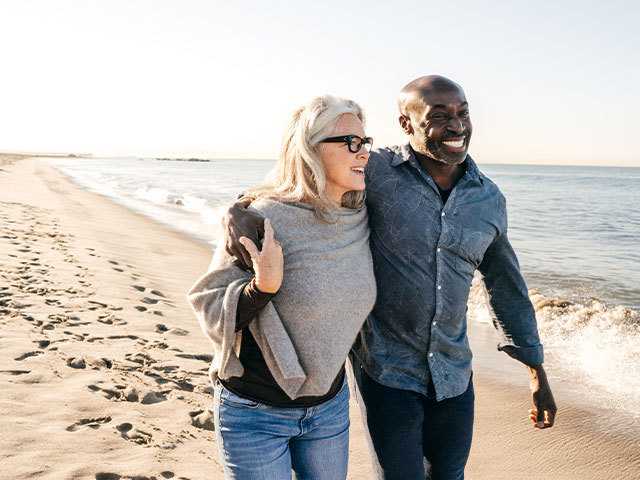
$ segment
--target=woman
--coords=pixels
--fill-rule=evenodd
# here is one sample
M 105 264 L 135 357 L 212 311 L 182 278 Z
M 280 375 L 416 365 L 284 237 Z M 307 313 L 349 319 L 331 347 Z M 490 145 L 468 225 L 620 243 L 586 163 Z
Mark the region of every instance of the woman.
M 210 371 L 215 386 L 214 415 L 218 447 L 226 479 L 290 479 L 292 469 L 300 480 L 346 479 L 348 458 L 349 392 L 345 379 L 345 360 L 358 332 L 375 302 L 375 282 L 369 245 L 368 219 L 364 202 L 364 168 L 368 160 L 372 139 L 365 137 L 362 110 L 355 102 L 330 96 L 317 97 L 295 112 L 284 138 L 281 155 L 268 183 L 247 193 L 254 208 L 267 218 L 262 249 L 246 238 L 241 239 L 254 265 L 252 271 L 243 271 L 223 249 L 218 247 L 208 273 L 197 282 L 187 295 L 205 333 L 214 343 L 214 358 Z

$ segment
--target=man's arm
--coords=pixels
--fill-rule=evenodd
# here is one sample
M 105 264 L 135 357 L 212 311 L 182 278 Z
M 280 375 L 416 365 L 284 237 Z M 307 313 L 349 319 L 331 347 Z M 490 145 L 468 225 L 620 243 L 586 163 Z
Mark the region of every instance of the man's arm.
M 479 268 L 484 277 L 484 281 L 489 295 L 494 314 L 494 326 L 505 334 L 507 342 L 499 345 L 498 349 L 528 366 L 533 403 L 533 407 L 529 413 L 535 428 L 545 428 L 553 426 L 557 409 L 543 365 L 543 348 L 540 342 L 534 309 L 529 299 L 526 284 L 520 270 L 518 260 L 504 230 L 489 247 Z
M 489 296 L 490 303 L 494 313 L 494 326 L 504 334 L 507 341 L 499 345 L 498 349 L 528 366 L 536 366 L 542 364 L 544 359 L 543 350 L 539 337 L 534 309 L 529 299 L 526 284 L 520 270 L 518 260 L 505 232 L 498 236 L 488 248 L 478 269 L 483 274 L 485 283 Z

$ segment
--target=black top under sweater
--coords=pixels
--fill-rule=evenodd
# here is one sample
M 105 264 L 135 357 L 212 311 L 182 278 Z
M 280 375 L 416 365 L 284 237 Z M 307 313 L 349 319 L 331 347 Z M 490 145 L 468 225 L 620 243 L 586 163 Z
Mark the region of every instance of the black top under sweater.
M 306 408 L 318 405 L 331 399 L 339 392 L 344 382 L 345 371 L 344 364 L 326 395 L 300 397 L 293 400 L 282 390 L 275 380 L 266 363 L 261 351 L 248 327 L 258 313 L 276 295 L 262 292 L 255 286 L 255 277 L 244 288 L 238 302 L 236 321 L 236 331 L 242 331 L 241 349 L 239 359 L 244 369 L 242 377 L 231 377 L 220 381 L 226 388 L 239 396 L 275 407 Z

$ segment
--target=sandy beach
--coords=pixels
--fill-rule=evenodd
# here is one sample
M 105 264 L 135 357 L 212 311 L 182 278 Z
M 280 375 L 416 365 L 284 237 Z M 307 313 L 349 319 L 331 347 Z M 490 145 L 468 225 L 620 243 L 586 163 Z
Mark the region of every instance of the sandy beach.
M 97 480 L 154 479 L 210 480 L 223 478 L 217 458 L 210 408 L 212 400 L 207 369 L 212 355 L 209 342 L 202 333 L 184 297 L 187 290 L 210 262 L 211 247 L 79 187 L 41 159 L 18 159 L 6 156 L 0 160 L 0 309 L 0 479 L 93 479 Z M 495 343 L 472 331 L 472 341 L 477 360 L 487 359 L 487 369 L 481 360 L 475 362 L 476 422 L 472 452 L 467 471 L 468 479 L 552 479 L 640 479 L 640 427 L 623 416 L 622 425 L 578 405 L 558 387 L 555 397 L 560 409 L 556 427 L 542 431 L 533 429 L 528 419 L 530 397 L 525 369 L 495 351 Z M 350 479 L 373 478 L 357 408 L 352 404 Z M 503 377 L 519 371 L 519 382 L 506 382 Z

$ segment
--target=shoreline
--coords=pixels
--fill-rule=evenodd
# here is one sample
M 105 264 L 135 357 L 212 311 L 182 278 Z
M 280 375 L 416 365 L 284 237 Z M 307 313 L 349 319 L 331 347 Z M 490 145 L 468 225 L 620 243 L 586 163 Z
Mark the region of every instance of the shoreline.
M 7 353 L 0 366 L 2 430 L 11 433 L 0 440 L 0 457 L 15 479 L 38 477 L 44 479 L 78 478 L 107 479 L 109 474 L 126 476 L 145 475 L 159 478 L 222 479 L 207 411 L 211 402 L 206 363 L 198 356 L 210 353 L 209 345 L 187 304 L 185 293 L 210 262 L 211 246 L 132 211 L 98 194 L 82 189 L 53 167 L 33 158 L 12 163 L 0 162 L 0 212 L 5 229 L 0 239 L 2 298 L 9 311 L 1 316 L 0 347 Z M 625 416 L 597 420 L 597 411 L 581 409 L 565 395 L 556 395 L 559 410 L 557 426 L 549 430 L 535 431 L 527 419 L 530 399 L 525 368 L 503 358 L 522 372 L 515 382 L 499 381 L 499 372 L 515 371 L 513 366 L 502 368 L 502 360 L 492 360 L 497 352 L 479 335 L 471 335 L 475 361 L 476 417 L 474 441 L 466 475 L 472 479 L 539 479 L 640 478 L 640 428 Z M 350 479 L 372 478 L 357 408 L 352 404 Z M 603 432 L 608 422 L 616 434 Z

